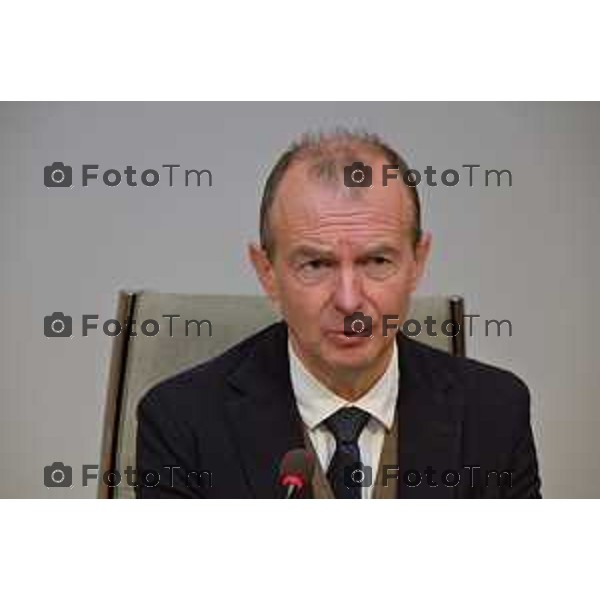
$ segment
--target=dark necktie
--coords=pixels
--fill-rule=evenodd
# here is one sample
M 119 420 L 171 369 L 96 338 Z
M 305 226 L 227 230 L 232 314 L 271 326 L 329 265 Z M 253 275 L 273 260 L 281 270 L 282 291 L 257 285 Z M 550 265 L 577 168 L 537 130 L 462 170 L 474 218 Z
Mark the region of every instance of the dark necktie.
M 359 484 L 353 483 L 350 479 L 352 473 L 360 461 L 360 452 L 358 444 L 359 436 L 370 417 L 368 413 L 357 407 L 342 408 L 326 419 L 324 423 L 333 434 L 336 441 L 336 449 L 327 471 L 327 477 L 331 485 L 335 498 L 361 499 L 361 488 Z

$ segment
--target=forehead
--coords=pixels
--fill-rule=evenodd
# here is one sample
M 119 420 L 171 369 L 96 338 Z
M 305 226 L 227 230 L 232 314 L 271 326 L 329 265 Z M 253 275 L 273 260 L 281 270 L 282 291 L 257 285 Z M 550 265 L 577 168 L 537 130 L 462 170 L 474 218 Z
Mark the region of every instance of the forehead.
M 338 169 L 337 178 L 318 177 L 314 163 L 303 161 L 292 164 L 280 184 L 271 214 L 271 227 L 278 244 L 288 247 L 304 243 L 311 243 L 322 246 L 335 247 L 340 245 L 362 247 L 376 243 L 403 244 L 409 239 L 413 224 L 413 208 L 410 192 L 400 180 L 389 180 L 387 187 L 382 185 L 383 165 L 387 163 L 381 156 L 369 155 L 363 161 L 372 168 L 372 188 L 349 188 L 344 185 L 342 169 Z

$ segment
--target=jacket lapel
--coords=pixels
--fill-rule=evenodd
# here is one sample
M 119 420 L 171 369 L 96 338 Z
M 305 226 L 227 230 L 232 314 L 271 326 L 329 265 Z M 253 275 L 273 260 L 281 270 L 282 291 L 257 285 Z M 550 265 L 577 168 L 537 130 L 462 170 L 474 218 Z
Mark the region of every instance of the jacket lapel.
M 278 482 L 280 462 L 287 451 L 294 448 L 305 447 L 304 428 L 296 403 L 289 374 L 289 364 L 287 344 L 287 328 L 284 322 L 279 322 L 264 331 L 257 343 L 228 378 L 233 393 L 226 398 L 225 408 L 247 482 L 254 496 L 260 498 L 275 498 L 281 495 Z M 442 473 L 447 470 L 460 471 L 460 447 L 462 428 L 462 398 L 452 372 L 443 366 L 446 361 L 434 360 L 429 349 L 399 333 L 397 337 L 400 374 L 399 396 L 397 405 L 399 422 L 398 457 L 399 474 L 397 495 L 401 497 L 438 498 L 453 497 L 458 487 L 445 486 L 441 481 Z M 422 480 L 419 485 L 411 485 L 405 476 L 408 470 L 418 471 Z M 436 471 L 431 479 L 438 485 L 430 486 L 426 478 L 426 470 L 429 466 Z M 310 487 L 304 491 L 303 497 L 313 497 Z
M 290 378 L 287 344 L 287 327 L 280 321 L 265 331 L 252 350 L 228 378 L 229 383 L 234 389 L 226 401 L 225 406 L 247 482 L 254 496 L 258 498 L 271 498 L 280 497 L 281 491 L 278 482 L 280 462 L 287 451 L 304 446 L 302 419 L 297 409 Z
M 446 361 L 432 358 L 431 350 L 399 333 L 398 337 L 400 370 L 399 403 L 399 469 L 398 496 L 409 498 L 443 498 L 454 497 L 458 488 L 442 484 L 442 473 L 448 470 L 457 470 L 462 478 L 466 475 L 459 470 L 463 412 L 462 398 L 451 370 L 442 367 Z M 427 480 L 426 471 L 429 467 L 436 472 L 428 480 L 438 485 L 430 485 Z M 420 477 L 420 484 L 414 485 L 418 480 L 417 474 L 412 474 L 409 482 L 407 472 L 412 470 L 417 471 Z

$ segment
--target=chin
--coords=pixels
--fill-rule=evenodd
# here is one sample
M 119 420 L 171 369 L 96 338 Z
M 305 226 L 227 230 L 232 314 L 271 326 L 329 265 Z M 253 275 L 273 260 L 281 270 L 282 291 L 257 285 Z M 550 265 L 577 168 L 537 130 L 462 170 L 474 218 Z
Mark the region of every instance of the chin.
M 378 354 L 377 350 L 372 343 L 374 340 L 364 339 L 362 341 L 345 347 L 340 347 L 336 345 L 326 344 L 326 348 L 323 348 L 322 356 L 328 364 L 340 368 L 349 368 L 358 369 L 368 367 L 375 359 Z

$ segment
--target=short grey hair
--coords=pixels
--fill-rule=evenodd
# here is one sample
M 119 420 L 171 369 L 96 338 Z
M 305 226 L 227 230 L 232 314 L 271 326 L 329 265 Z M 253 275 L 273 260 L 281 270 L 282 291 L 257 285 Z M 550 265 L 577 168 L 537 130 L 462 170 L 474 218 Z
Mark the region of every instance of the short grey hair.
M 299 140 L 292 143 L 278 159 L 267 178 L 263 191 L 260 209 L 260 244 L 271 261 L 274 256 L 274 239 L 269 217 L 275 200 L 278 187 L 292 164 L 311 158 L 310 172 L 318 179 L 329 182 L 336 182 L 342 180 L 344 167 L 360 161 L 366 149 L 382 155 L 392 165 L 398 166 L 401 178 L 411 169 L 401 155 L 380 139 L 377 135 L 366 132 L 337 129 L 330 133 L 306 133 Z M 413 205 L 414 220 L 412 230 L 412 243 L 415 248 L 421 237 L 421 212 L 419 195 L 416 186 L 407 186 Z

